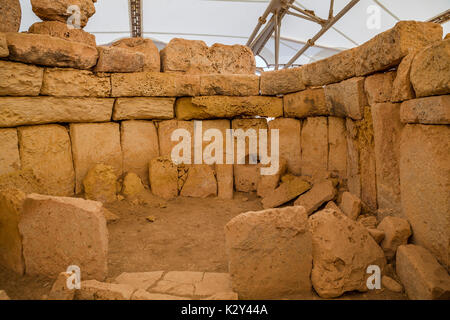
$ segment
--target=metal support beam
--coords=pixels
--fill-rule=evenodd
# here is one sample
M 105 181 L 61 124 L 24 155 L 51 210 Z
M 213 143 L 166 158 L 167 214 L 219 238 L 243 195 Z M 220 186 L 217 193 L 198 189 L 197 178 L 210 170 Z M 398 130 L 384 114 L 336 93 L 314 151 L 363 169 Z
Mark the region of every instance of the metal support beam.
M 443 24 L 450 20 L 450 9 L 449 9 L 438 15 L 428 20 L 427 22 L 432 22 L 440 24 Z
M 142 35 L 143 30 L 142 19 L 142 9 L 141 0 L 129 0 L 130 23 L 131 31 L 131 36 L 134 37 L 141 37 Z

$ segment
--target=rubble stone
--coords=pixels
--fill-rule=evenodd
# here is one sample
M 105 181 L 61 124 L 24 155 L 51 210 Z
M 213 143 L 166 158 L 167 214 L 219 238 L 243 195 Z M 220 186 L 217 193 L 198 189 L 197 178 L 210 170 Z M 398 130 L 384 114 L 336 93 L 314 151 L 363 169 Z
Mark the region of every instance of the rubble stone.
M 308 89 L 298 92 L 290 94 L 284 95 L 283 99 L 284 105 L 285 117 L 293 117 L 301 119 L 307 117 L 326 116 L 330 115 L 330 111 L 326 103 L 325 96 L 323 88 L 317 88 L 313 89 Z
M 376 242 L 378 244 L 380 244 L 383 240 L 385 237 L 385 232 L 381 230 L 376 229 L 368 228 L 368 231 L 369 233 Z
M 7 129 L 0 129 L 0 150 L 2 150 L 0 157 L 0 176 L 13 172 L 20 169 L 21 165 L 18 145 L 18 140 L 17 129 L 13 128 L 9 128 Z
M 99 201 L 105 203 L 113 202 L 117 200 L 117 177 L 115 174 L 115 169 L 113 166 L 109 166 L 102 164 L 97 164 L 88 171 L 83 181 L 83 185 L 86 199 L 94 200 Z
M 310 184 L 299 177 L 294 176 L 291 180 L 287 181 L 281 183 L 279 187 L 274 190 L 273 192 L 262 199 L 262 204 L 265 209 L 270 208 L 274 208 L 283 204 L 297 197 L 307 191 L 311 188 Z
M 260 197 L 269 197 L 272 193 L 279 185 L 281 177 L 286 173 L 287 169 L 287 163 L 284 158 L 280 157 L 278 170 L 275 174 L 271 175 L 259 175 L 257 186 L 257 195 Z
M 356 221 L 361 211 L 361 201 L 360 199 L 349 192 L 343 192 L 341 202 L 339 206 L 343 213 L 349 218 Z
M 337 191 L 332 181 L 329 180 L 324 182 L 316 184 L 307 192 L 300 196 L 294 203 L 295 206 L 302 206 L 305 208 L 307 215 L 310 215 L 320 208 L 321 205 L 328 201 L 332 200 L 336 197 Z
M 381 279 L 382 286 L 390 291 L 400 293 L 403 291 L 403 286 L 393 279 L 391 277 L 383 275 Z
M 128 172 L 124 178 L 122 191 L 123 195 L 130 197 L 133 197 L 138 195 L 144 191 L 145 189 L 139 176 L 132 172 Z
M 76 298 L 78 300 L 130 300 L 132 295 L 135 290 L 131 286 L 124 284 L 119 284 L 100 282 L 96 280 L 88 280 L 86 281 L 82 281 L 81 285 L 81 289 L 77 291 Z
M 61 272 L 56 279 L 56 281 L 54 282 L 50 292 L 48 296 L 48 300 L 73 300 L 75 296 L 75 289 L 69 289 L 67 286 L 67 281 L 71 275 L 70 273 L 65 272 Z
M 384 231 L 385 235 L 384 239 L 381 244 L 382 249 L 384 250 L 385 254 L 388 259 L 392 259 L 394 257 L 398 247 L 401 245 L 405 245 L 411 235 L 411 229 L 410 225 L 408 221 L 404 219 L 396 217 L 390 217 L 388 216 L 383 219 L 377 228 L 380 230 Z
M 77 5 L 80 9 L 80 26 L 85 27 L 90 17 L 95 14 L 95 10 L 94 1 L 90 0 L 31 0 L 32 9 L 35 14 L 40 18 L 45 21 L 58 21 L 66 23 L 68 19 L 72 14 L 72 12 L 68 12 L 68 8 L 72 5 Z
M 178 196 L 178 171 L 176 166 L 169 158 L 165 157 L 159 157 L 151 160 L 149 167 L 149 179 L 152 192 L 155 195 L 165 199 L 172 199 Z

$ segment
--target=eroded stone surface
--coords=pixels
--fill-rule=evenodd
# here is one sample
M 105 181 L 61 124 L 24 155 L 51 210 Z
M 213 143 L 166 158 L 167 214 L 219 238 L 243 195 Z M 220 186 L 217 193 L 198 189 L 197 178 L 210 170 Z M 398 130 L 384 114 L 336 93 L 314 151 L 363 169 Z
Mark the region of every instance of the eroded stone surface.
M 400 64 L 397 69 L 395 80 L 394 79 L 392 90 L 391 101 L 395 102 L 399 102 L 415 98 L 415 93 L 412 85 L 410 79 L 411 66 L 414 58 L 417 52 L 410 52 L 407 56 L 403 58 Z
M 18 32 L 20 27 L 21 21 L 21 6 L 19 0 L 0 0 L 0 10 L 3 14 L 0 17 L 0 32 Z
M 361 120 L 364 115 L 363 109 L 367 104 L 367 100 L 364 88 L 365 77 L 355 77 L 335 84 L 327 85 L 325 88 L 325 93 L 327 108 L 329 109 L 331 114 L 340 117 L 349 117 L 355 120 Z
M 21 165 L 18 144 L 18 140 L 17 129 L 13 128 L 9 128 L 7 129 L 0 129 L 0 150 L 3 150 L 0 154 L 0 175 L 4 175 L 16 171 L 14 170 L 19 170 Z
M 83 180 L 83 187 L 85 194 L 86 199 L 94 200 L 99 201 L 105 203 L 113 202 L 117 200 L 117 177 L 115 173 L 115 168 L 112 166 L 101 164 L 95 164 L 87 173 Z
M 316 88 L 314 89 L 307 89 L 303 91 L 285 95 L 283 98 L 285 115 L 286 117 L 305 118 L 307 117 L 324 116 L 330 115 L 330 111 L 326 103 L 324 89 L 322 88 Z
M 313 176 L 313 177 L 319 173 L 327 170 L 328 154 L 328 136 L 327 117 L 311 117 L 302 122 L 301 140 L 302 146 L 301 160 L 302 166 L 301 170 L 303 175 Z
M 86 281 L 82 281 L 81 285 L 81 289 L 77 291 L 76 296 L 76 300 L 130 300 L 132 295 L 135 290 L 131 286 L 124 284 L 119 284 L 100 282 L 96 280 L 88 280 Z
M 213 169 L 208 165 L 192 165 L 189 169 L 187 178 L 180 193 L 181 196 L 201 198 L 205 198 L 217 195 L 217 182 L 214 173 Z
M 383 219 L 380 223 L 377 228 L 380 230 L 384 231 L 385 236 L 381 244 L 382 249 L 384 250 L 385 254 L 388 259 L 392 259 L 394 257 L 398 247 L 401 245 L 407 244 L 408 240 L 411 235 L 411 228 L 409 222 L 406 220 L 401 218 L 388 216 Z
M 129 273 L 125 272 L 116 277 L 114 281 L 115 283 L 128 285 L 136 289 L 141 289 L 146 290 L 153 286 L 157 281 L 161 279 L 163 275 L 163 271 L 157 271 L 153 272 L 143 272 Z
M 67 9 L 72 5 L 77 5 L 80 9 L 80 26 L 83 27 L 87 24 L 88 20 L 95 12 L 94 1 L 90 0 L 31 0 L 31 3 L 33 11 L 38 17 L 45 21 L 60 21 L 66 23 L 68 19 L 73 13 Z
M 259 95 L 259 76 L 255 75 L 237 74 L 227 74 L 223 75 L 219 74 L 213 74 L 209 75 L 200 75 L 200 95 L 207 96 L 217 95 L 236 96 L 255 96 Z
M 144 61 L 145 57 L 143 53 L 132 51 L 124 48 L 118 47 L 113 47 L 99 46 L 97 48 L 99 56 L 96 66 L 94 70 L 97 72 L 124 72 L 131 73 L 143 71 L 144 65 Z
M 152 193 L 162 198 L 167 199 L 172 199 L 178 196 L 178 173 L 177 166 L 167 157 L 159 157 L 151 160 L 149 166 L 149 179 Z
M 154 43 L 151 39 L 137 38 L 126 38 L 113 42 L 111 45 L 115 47 L 125 48 L 126 49 L 144 54 L 144 64 L 143 71 L 160 72 L 161 67 L 160 62 L 160 57 L 158 49 Z
M 293 204 L 297 206 L 302 206 L 305 208 L 307 215 L 310 215 L 316 211 L 323 204 L 328 201 L 332 200 L 336 197 L 337 191 L 332 181 L 331 180 L 316 184 L 307 192 L 299 197 Z
M 396 72 L 388 72 L 384 73 L 378 73 L 370 76 L 366 78 L 364 86 L 367 97 L 368 103 L 373 106 L 375 103 L 379 103 L 391 101 L 393 85 L 394 80 L 396 77 Z
M 162 120 L 174 118 L 174 108 L 175 98 L 147 97 L 138 97 L 134 98 L 118 98 L 115 102 L 113 116 L 113 120 L 142 119 L 149 119 Z
M 295 67 L 297 68 L 292 68 L 273 71 L 263 72 L 261 75 L 261 95 L 275 95 L 284 94 L 301 91 L 305 89 L 305 85 L 303 81 L 303 69 L 299 67 Z
M 35 66 L 12 62 L 4 61 L 0 61 L 0 96 L 38 96 L 40 91 L 43 79 L 43 69 Z
M 450 124 L 450 95 L 442 95 L 444 96 L 439 96 L 420 98 L 402 102 L 400 109 L 400 118 L 403 123 L 435 124 Z
M 83 43 L 87 45 L 95 47 L 96 45 L 96 39 L 94 35 L 87 32 L 81 29 L 72 29 L 68 28 L 67 23 L 58 21 L 45 21 L 41 22 L 37 22 L 30 26 L 27 32 L 34 34 L 40 34 L 47 35 L 75 42 Z
M 349 192 L 343 192 L 341 202 L 339 206 L 343 213 L 349 218 L 356 221 L 361 211 L 361 201 L 360 199 Z

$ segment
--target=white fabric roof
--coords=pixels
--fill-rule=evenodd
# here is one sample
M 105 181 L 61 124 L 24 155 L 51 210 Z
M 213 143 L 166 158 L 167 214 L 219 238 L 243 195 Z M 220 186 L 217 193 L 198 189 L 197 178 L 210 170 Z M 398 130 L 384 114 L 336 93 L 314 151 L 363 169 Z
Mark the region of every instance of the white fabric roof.
M 161 42 L 160 47 L 175 37 L 204 40 L 209 46 L 217 42 L 227 44 L 245 44 L 258 20 L 271 0 L 142 0 L 143 6 L 143 25 L 144 36 Z M 337 24 L 318 40 L 315 47 L 308 50 L 296 63 L 303 64 L 329 56 L 343 49 L 350 48 L 363 43 L 377 34 L 394 26 L 398 19 L 425 21 L 450 8 L 450 0 L 362 0 L 347 13 Z M 108 43 L 116 39 L 130 36 L 128 0 L 97 0 L 96 7 L 97 12 L 90 20 L 85 30 L 96 35 L 98 45 Z M 286 16 L 282 24 L 281 34 L 280 63 L 285 63 L 321 28 L 318 24 L 291 16 Z M 329 0 L 296 0 L 295 4 L 314 11 L 320 17 L 324 18 L 328 17 Z M 369 16 L 366 9 L 372 5 L 377 5 L 377 1 L 393 14 L 392 15 L 380 8 L 381 12 L 381 22 L 380 29 L 367 29 L 366 22 Z M 22 7 L 22 20 L 21 31 L 26 31 L 32 23 L 40 21 L 32 12 L 29 0 L 20 0 Z M 273 40 L 270 40 L 261 54 L 267 62 L 273 63 L 274 49 Z M 334 13 L 336 14 L 351 0 L 335 0 Z M 448 21 L 444 26 L 444 35 L 450 31 L 450 24 Z

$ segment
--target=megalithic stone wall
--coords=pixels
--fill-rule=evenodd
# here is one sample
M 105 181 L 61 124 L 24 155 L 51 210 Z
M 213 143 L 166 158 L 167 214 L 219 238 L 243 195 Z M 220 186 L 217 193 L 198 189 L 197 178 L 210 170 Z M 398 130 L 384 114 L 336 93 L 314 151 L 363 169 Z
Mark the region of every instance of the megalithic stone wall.
M 203 129 L 252 128 L 280 129 L 280 151 L 288 173 L 307 176 L 316 181 L 331 176 L 340 179 L 341 185 L 362 200 L 364 211 L 377 213 L 379 221 L 386 216 L 408 217 L 413 230 L 414 241 L 427 247 L 448 270 L 450 219 L 449 200 L 448 133 L 450 121 L 450 39 L 442 40 L 442 27 L 436 24 L 402 20 L 394 28 L 382 33 L 360 46 L 305 66 L 255 75 L 254 58 L 245 46 L 216 45 L 209 48 L 202 41 L 174 40 L 158 55 L 149 43 L 120 42 L 110 48 L 97 50 L 83 34 L 64 37 L 55 30 L 58 26 L 36 27 L 33 33 L 0 33 L 0 188 L 7 186 L 50 195 L 70 195 L 83 192 L 82 181 L 90 168 L 99 163 L 111 165 L 119 176 L 133 171 L 148 185 L 149 161 L 154 172 L 165 175 L 164 158 L 152 162 L 158 156 L 169 157 L 176 142 L 171 141 L 171 132 L 182 127 L 193 133 L 196 120 L 203 120 Z M 187 168 L 172 168 L 171 197 L 180 194 L 216 194 L 224 198 L 232 198 L 232 191 L 255 191 L 259 176 L 258 165 L 218 165 L 200 171 L 188 181 Z M 126 55 L 146 56 L 143 62 L 127 67 L 128 71 L 113 65 L 125 54 L 123 50 L 130 50 Z M 181 190 L 202 178 L 209 180 L 208 190 Z M 98 61 L 110 72 L 99 72 Z

